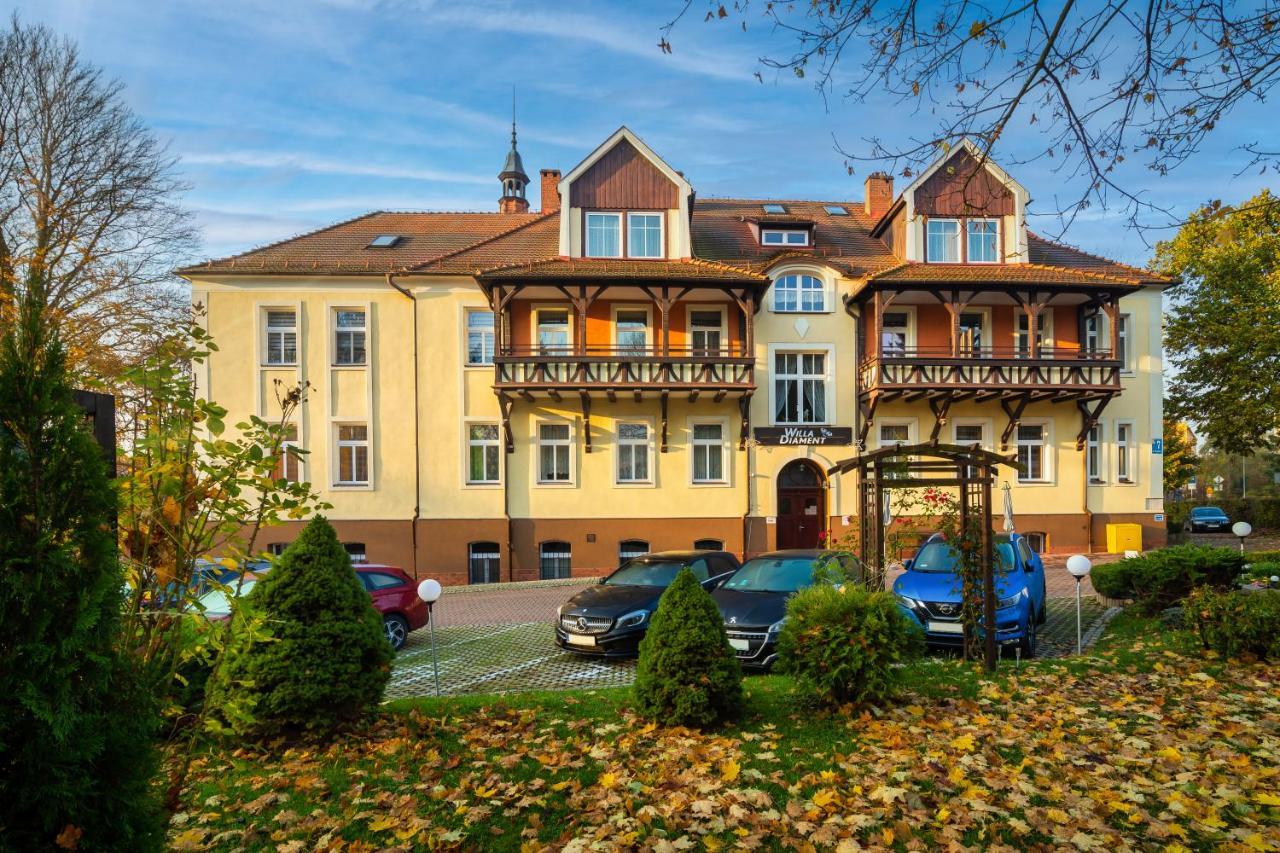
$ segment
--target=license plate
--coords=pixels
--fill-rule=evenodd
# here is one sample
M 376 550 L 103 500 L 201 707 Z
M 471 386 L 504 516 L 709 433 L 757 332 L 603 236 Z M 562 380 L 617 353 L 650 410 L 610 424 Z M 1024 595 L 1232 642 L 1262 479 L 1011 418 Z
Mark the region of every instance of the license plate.
M 945 622 L 929 621 L 927 627 L 928 631 L 934 633 L 959 634 L 963 634 L 963 624 L 958 622 Z
M 749 650 L 750 643 L 747 639 L 734 638 L 730 638 L 729 642 L 732 648 L 739 651 L 745 651 Z
M 567 643 L 574 645 L 592 647 L 596 646 L 596 638 L 592 636 L 581 635 L 566 633 Z

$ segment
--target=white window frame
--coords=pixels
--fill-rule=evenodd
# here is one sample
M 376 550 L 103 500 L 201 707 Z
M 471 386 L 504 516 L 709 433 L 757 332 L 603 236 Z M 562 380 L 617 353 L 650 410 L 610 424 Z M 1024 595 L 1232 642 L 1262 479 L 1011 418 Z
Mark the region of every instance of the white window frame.
M 798 426 L 829 425 L 835 422 L 836 397 L 834 392 L 835 346 L 830 344 L 808 345 L 778 345 L 770 344 L 767 351 L 769 392 L 769 416 L 771 425 L 780 426 Z M 780 354 L 824 354 L 825 375 L 824 380 L 824 407 L 826 419 L 819 422 L 798 421 L 794 422 L 777 420 L 777 388 L 776 357 Z M 798 374 L 796 379 L 807 378 Z
M 729 421 L 723 418 L 714 418 L 701 417 L 688 419 L 689 441 L 689 482 L 692 487 L 725 487 L 731 485 L 731 464 L 733 457 L 730 446 Z M 712 442 L 705 440 L 700 440 L 695 437 L 695 427 L 709 425 L 719 426 L 721 434 L 721 439 L 718 446 L 720 451 L 722 476 L 718 479 L 698 479 L 696 475 L 697 448 L 710 446 Z
M 928 218 L 924 225 L 924 244 L 926 259 L 928 263 L 960 263 L 964 259 L 962 240 L 962 236 L 965 232 L 960 219 L 951 217 Z M 929 251 L 930 245 L 930 227 L 935 223 L 951 223 L 955 225 L 956 231 L 954 238 L 954 248 L 955 256 L 953 260 L 939 260 L 933 257 L 933 253 Z
M 894 314 L 899 313 L 907 315 L 907 322 L 904 347 L 907 351 L 915 350 L 917 337 L 917 321 L 915 306 L 893 306 L 884 314 Z M 883 337 L 887 328 L 882 323 L 881 330 L 881 340 L 879 350 L 884 352 L 884 342 Z
M 305 449 L 301 437 L 301 427 L 296 421 L 282 425 L 287 429 L 292 427 L 294 433 L 293 438 L 286 438 L 281 442 L 279 458 L 281 473 L 286 481 L 293 483 L 306 482 L 303 468 L 305 456 L 294 456 L 287 452 L 289 448 Z M 296 477 L 291 479 L 288 475 L 288 469 L 291 464 L 296 467 Z
M 1089 485 L 1100 485 L 1106 483 L 1106 461 L 1105 446 L 1103 440 L 1105 433 L 1104 423 L 1100 420 L 1095 425 L 1086 435 L 1086 475 Z
M 974 306 L 970 305 L 960 312 L 961 316 L 969 314 L 977 314 L 982 316 L 981 340 L 979 344 L 979 354 L 985 349 L 989 353 L 995 349 L 993 316 L 991 306 Z M 890 307 L 890 311 L 903 310 L 900 308 Z
M 1121 373 L 1128 375 L 1134 374 L 1133 358 L 1134 352 L 1132 331 L 1134 327 L 1133 315 L 1129 313 L 1117 313 L 1117 322 L 1119 326 L 1117 337 L 1119 352 L 1112 354 L 1114 358 L 1121 359 Z
M 478 419 L 463 421 L 463 441 L 464 445 L 463 464 L 463 481 L 467 487 L 494 487 L 502 484 L 504 469 L 503 435 L 501 424 L 491 420 Z M 487 453 L 491 447 L 497 455 L 498 469 L 497 478 L 492 480 L 487 479 L 477 480 L 471 478 L 471 452 L 474 447 L 484 447 Z M 496 427 L 497 435 L 495 439 L 472 439 L 471 429 L 478 426 Z
M 615 451 L 615 457 L 613 465 L 614 485 L 620 487 L 653 487 L 657 480 L 655 468 L 657 461 L 655 451 L 655 424 L 653 418 L 635 417 L 615 420 L 613 440 Z M 620 470 L 625 448 L 644 447 L 647 477 L 641 479 L 622 479 Z M 646 438 L 642 441 L 638 439 L 622 439 L 622 427 L 627 425 L 643 426 L 646 431 Z M 631 453 L 634 463 L 634 449 Z
M 1105 329 L 1105 315 L 1100 312 L 1096 312 L 1084 318 L 1084 339 L 1082 343 L 1082 350 L 1087 353 L 1096 353 L 1100 347 Z M 1090 323 L 1094 325 L 1090 330 Z
M 1053 433 L 1053 424 L 1051 419 L 1043 418 L 1024 418 L 1018 426 L 1038 426 L 1042 428 L 1042 468 L 1041 477 L 1036 479 L 1024 479 L 1021 471 L 1017 472 L 1016 481 L 1018 485 L 1027 486 L 1038 486 L 1053 485 L 1056 468 L 1056 457 Z M 1023 446 L 1018 436 L 1017 427 L 1013 437 L 1014 441 L 1015 459 L 1017 458 L 1017 448 Z
M 621 211 L 587 211 L 584 216 L 583 223 L 583 253 L 585 257 L 610 258 L 620 258 L 624 256 L 625 236 L 623 232 L 624 216 Z M 616 254 L 598 254 L 591 252 L 590 236 L 591 232 L 591 222 L 593 217 L 611 217 L 617 225 L 618 239 L 618 250 Z
M 369 366 L 371 337 L 370 330 L 370 313 L 368 305 L 350 304 L 352 305 L 328 305 L 329 327 L 330 367 L 341 370 L 365 368 Z M 359 333 L 364 335 L 364 361 L 339 363 L 339 335 L 345 333 Z M 338 327 L 338 315 L 342 312 L 357 312 L 363 314 L 364 322 L 362 327 Z
M 761 228 L 760 239 L 762 246 L 779 247 L 806 248 L 811 245 L 810 233 L 807 229 L 793 228 Z M 790 239 L 792 235 L 799 235 L 802 240 L 796 241 Z M 777 235 L 779 239 L 773 242 L 769 239 L 769 235 Z
M 899 418 L 877 418 L 874 425 L 877 448 L 890 446 L 882 441 L 882 429 L 887 426 L 907 426 L 907 439 L 901 442 L 894 442 L 894 445 L 901 444 L 917 444 L 917 433 L 918 419 L 913 417 L 901 417 Z
M 260 307 L 260 320 L 262 331 L 260 338 L 262 349 L 260 363 L 261 367 L 296 367 L 300 365 L 301 352 L 300 307 L 296 305 L 265 305 Z M 272 334 L 289 334 L 293 334 L 294 344 L 294 357 L 292 361 L 270 362 L 270 340 Z M 293 314 L 294 321 L 292 327 L 271 327 L 269 323 L 270 313 L 288 312 Z
M 1131 420 L 1116 420 L 1115 425 L 1116 476 L 1117 484 L 1128 486 L 1138 484 L 1138 459 L 1135 422 Z M 1128 477 L 1123 477 L 1122 472 L 1126 466 L 1128 470 Z M 1127 438 L 1122 443 L 1121 436 L 1123 430 Z
M 489 308 L 471 307 L 466 307 L 463 313 L 463 332 L 464 364 L 466 368 L 490 368 L 493 364 L 493 359 L 496 354 L 496 331 L 499 318 Z M 482 329 L 477 333 L 481 335 L 481 361 L 472 361 L 471 356 L 471 317 L 487 315 L 493 319 L 493 324 L 487 331 Z M 486 349 L 486 339 L 487 343 L 488 361 L 484 360 Z
M 541 344 L 539 338 L 539 316 L 541 312 L 562 311 L 567 315 L 567 342 L 564 348 L 548 352 L 563 354 L 572 353 L 575 345 L 576 335 L 576 313 L 571 306 L 558 303 L 550 304 L 536 304 L 531 306 L 530 317 L 530 335 L 531 347 L 536 351 L 541 351 Z
M 643 312 L 645 316 L 645 339 L 644 348 L 651 351 L 654 346 L 654 331 L 652 311 L 652 305 L 644 303 L 615 303 L 611 308 L 611 343 L 615 350 L 621 350 L 621 345 L 618 338 L 618 313 L 623 312 Z
M 703 306 L 696 303 L 686 303 L 686 309 L 685 326 L 689 352 L 693 354 L 700 353 L 694 342 L 693 313 L 718 313 L 719 319 L 718 331 L 720 338 L 719 347 L 715 350 L 715 354 L 727 354 L 730 350 L 730 344 L 728 334 L 727 311 L 726 306 L 710 304 Z M 705 354 L 712 354 L 710 350 L 705 350 Z
M 625 253 L 628 258 L 643 259 L 663 259 L 666 254 L 665 248 L 666 232 L 665 214 L 660 211 L 627 211 L 626 218 Z M 646 255 L 636 254 L 632 249 L 631 233 L 632 229 L 632 218 L 641 217 L 657 217 L 659 225 L 658 253 L 654 255 Z
M 992 217 L 974 217 L 964 219 L 964 247 L 965 251 L 964 258 L 966 262 L 976 264 L 998 264 L 1001 259 L 1001 219 Z M 995 257 L 990 260 L 974 260 L 970 252 L 972 245 L 972 235 L 970 231 L 970 225 L 976 223 L 995 223 Z
M 533 481 L 538 487 L 553 488 L 568 488 L 575 487 L 577 483 L 576 434 L 575 421 L 567 418 L 540 418 L 535 420 L 533 433 L 534 449 L 532 454 Z M 550 425 L 563 425 L 568 427 L 568 435 L 567 442 L 557 440 L 549 443 L 558 445 L 567 443 L 568 477 L 566 480 L 544 480 L 542 476 L 541 461 L 541 450 L 544 444 L 542 437 L 542 427 Z
M 1037 317 L 1043 321 L 1041 353 L 1054 351 L 1054 310 L 1050 307 L 1046 307 Z M 1028 347 L 1025 351 L 1029 358 L 1031 334 L 1028 314 L 1019 306 L 1014 306 L 1015 313 L 1013 325 L 1013 351 L 1019 358 L 1024 351 L 1020 348 L 1019 339 L 1021 333 L 1021 326 L 1024 322 L 1028 322 Z
M 989 450 L 994 446 L 993 434 L 994 427 L 992 418 L 957 418 L 952 420 L 952 442 L 958 445 L 970 446 L 968 442 L 962 442 L 958 437 L 958 431 L 961 426 L 977 426 L 981 428 L 982 436 L 980 447 Z
M 334 421 L 332 427 L 332 446 L 334 450 L 331 481 L 333 488 L 346 490 L 365 489 L 372 489 L 374 480 L 373 429 L 367 421 Z M 345 447 L 357 448 L 365 447 L 367 480 L 363 481 L 354 480 L 350 481 L 341 481 L 341 458 Z M 350 440 L 343 441 L 340 437 L 342 427 L 361 427 L 366 429 L 364 441 Z M 353 472 L 355 468 L 353 455 Z
M 802 270 L 792 270 L 779 273 L 774 279 L 771 286 L 770 305 L 772 313 L 789 314 L 809 314 L 830 313 L 832 300 L 829 284 L 825 277 L 814 272 Z M 803 297 L 805 292 L 804 283 L 806 279 L 816 281 L 820 286 L 819 290 L 822 298 L 821 308 L 805 308 Z M 788 279 L 795 279 L 795 308 L 780 307 L 779 294 L 783 291 L 782 282 Z

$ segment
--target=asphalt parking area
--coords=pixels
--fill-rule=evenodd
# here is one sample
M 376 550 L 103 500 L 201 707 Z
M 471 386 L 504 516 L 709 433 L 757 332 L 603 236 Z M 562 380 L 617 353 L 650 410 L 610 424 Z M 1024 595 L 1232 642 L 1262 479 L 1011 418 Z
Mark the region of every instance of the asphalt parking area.
M 496 585 L 491 588 L 464 588 L 468 592 L 446 593 L 437 605 L 436 652 L 438 658 L 440 695 L 494 694 L 542 690 L 583 690 L 630 685 L 634 681 L 635 661 L 607 661 L 575 655 L 555 647 L 552 623 L 555 607 L 588 581 Z M 387 700 L 437 694 L 429 631 L 422 629 L 413 633 L 393 663 L 393 674 L 386 693 Z M 1041 657 L 1058 657 L 1074 653 L 1076 634 L 1074 597 L 1049 598 L 1047 620 L 1039 632 L 1039 652 Z M 1115 611 L 1091 596 L 1082 601 L 1082 622 L 1087 645 L 1095 639 Z M 469 620 L 490 621 L 494 624 L 468 624 Z

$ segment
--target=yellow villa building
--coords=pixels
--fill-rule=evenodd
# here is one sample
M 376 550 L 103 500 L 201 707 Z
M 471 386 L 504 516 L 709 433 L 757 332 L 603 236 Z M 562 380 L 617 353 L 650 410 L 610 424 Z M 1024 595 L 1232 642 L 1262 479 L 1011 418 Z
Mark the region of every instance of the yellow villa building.
M 373 213 L 275 244 L 181 270 L 219 348 L 202 368 L 200 392 L 238 416 L 273 416 L 275 379 L 312 384 L 292 437 L 309 455 L 286 473 L 310 481 L 333 507 L 328 514 L 353 556 L 458 584 L 598 574 L 643 551 L 713 547 L 745 554 L 814 544 L 857 527 L 853 479 L 825 473 L 839 460 L 889 444 L 936 440 L 1016 454 L 1024 470 L 1006 469 L 1019 526 L 1039 548 L 1059 552 L 1099 547 L 1109 522 L 1141 523 L 1146 547 L 1163 543 L 1161 296 L 1169 281 L 1042 238 L 1026 229 L 1027 190 L 970 146 L 959 146 L 897 192 L 887 175 L 868 177 L 863 200 L 817 201 L 699 198 L 688 180 L 628 129 L 620 128 L 570 171 L 541 170 L 541 212 L 531 212 L 514 130 L 497 213 Z M 288 524 L 262 534 L 273 550 L 291 541 L 298 527 Z

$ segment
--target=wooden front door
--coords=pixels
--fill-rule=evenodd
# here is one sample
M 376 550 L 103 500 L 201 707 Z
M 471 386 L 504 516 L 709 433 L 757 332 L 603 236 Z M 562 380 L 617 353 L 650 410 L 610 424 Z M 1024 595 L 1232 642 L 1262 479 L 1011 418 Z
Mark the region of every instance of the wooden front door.
M 820 537 L 826 526 L 826 491 L 820 474 L 815 466 L 803 461 L 792 461 L 780 472 L 778 480 L 777 549 L 803 549 L 820 547 Z

